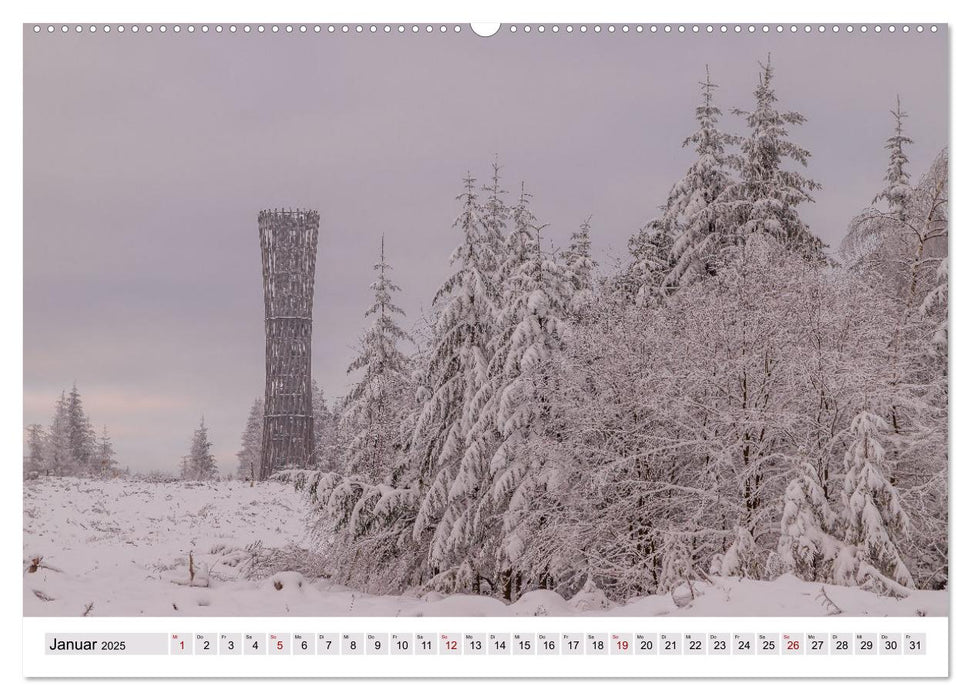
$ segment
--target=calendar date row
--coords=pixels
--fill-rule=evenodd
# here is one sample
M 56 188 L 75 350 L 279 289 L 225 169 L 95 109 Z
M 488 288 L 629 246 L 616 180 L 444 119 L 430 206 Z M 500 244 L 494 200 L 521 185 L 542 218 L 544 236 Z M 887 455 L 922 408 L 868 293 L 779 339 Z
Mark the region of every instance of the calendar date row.
M 925 633 L 853 633 L 845 632 L 813 633 L 648 632 L 642 633 L 506 633 L 492 632 L 468 633 L 358 632 L 288 633 L 132 633 L 116 635 L 46 634 L 46 654 L 85 654 L 112 655 L 159 654 L 179 656 L 216 656 L 367 655 L 504 656 L 527 655 L 544 656 L 575 655 L 598 656 L 745 655 L 762 656 L 921 655 L 928 653 Z

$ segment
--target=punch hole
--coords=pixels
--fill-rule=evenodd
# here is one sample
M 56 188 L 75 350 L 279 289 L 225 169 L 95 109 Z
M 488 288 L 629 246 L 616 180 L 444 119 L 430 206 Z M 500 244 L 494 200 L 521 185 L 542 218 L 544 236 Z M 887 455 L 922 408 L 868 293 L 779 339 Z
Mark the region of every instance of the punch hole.
M 470 24 L 472 30 L 477 36 L 486 38 L 495 35 L 499 30 L 502 24 L 498 23 L 485 23 L 480 22 Z

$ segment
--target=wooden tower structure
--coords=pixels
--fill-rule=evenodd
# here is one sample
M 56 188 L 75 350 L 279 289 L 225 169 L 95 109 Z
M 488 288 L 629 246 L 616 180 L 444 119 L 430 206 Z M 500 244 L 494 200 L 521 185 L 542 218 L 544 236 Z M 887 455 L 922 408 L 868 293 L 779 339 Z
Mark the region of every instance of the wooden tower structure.
M 269 477 L 274 471 L 287 467 L 311 467 L 314 455 L 311 368 L 312 313 L 319 213 L 312 210 L 262 210 L 258 217 L 264 289 L 266 348 L 266 375 L 263 438 L 259 474 L 261 480 Z

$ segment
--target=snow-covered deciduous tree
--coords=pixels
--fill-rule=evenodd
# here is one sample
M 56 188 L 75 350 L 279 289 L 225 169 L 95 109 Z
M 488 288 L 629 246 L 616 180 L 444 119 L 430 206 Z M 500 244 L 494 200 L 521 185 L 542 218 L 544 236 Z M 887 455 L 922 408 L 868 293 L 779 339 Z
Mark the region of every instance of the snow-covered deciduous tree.
M 399 343 L 410 342 L 409 335 L 399 326 L 395 317 L 404 315 L 391 296 L 400 289 L 388 276 L 392 266 L 386 261 L 384 241 L 382 236 L 379 261 L 373 266 L 378 276 L 371 287 L 374 293 L 374 301 L 364 314 L 373 321 L 360 341 L 358 354 L 348 368 L 348 374 L 360 372 L 360 378 L 354 385 L 345 399 L 342 415 L 342 430 L 347 435 L 346 468 L 348 472 L 372 483 L 380 482 L 390 473 L 401 447 L 400 427 L 407 407 L 406 398 L 412 391 L 409 359 L 399 347 Z
M 897 545 L 908 529 L 909 519 L 903 509 L 899 495 L 891 480 L 891 466 L 887 462 L 885 449 L 881 441 L 885 440 L 890 428 L 883 418 L 864 409 L 854 418 L 850 427 L 851 441 L 846 454 L 841 516 L 846 528 L 844 542 L 856 551 L 857 571 L 852 571 L 844 566 L 838 573 L 837 583 L 864 583 L 869 579 L 880 588 L 889 581 L 904 587 L 913 587 L 914 581 Z
M 259 470 L 263 437 L 264 415 L 264 398 L 256 398 L 252 404 L 241 439 L 241 448 L 237 453 L 238 464 L 237 469 L 237 477 L 242 480 L 255 480 Z
M 663 535 L 661 550 L 661 571 L 657 587 L 657 593 L 671 593 L 673 597 L 676 591 L 682 586 L 686 587 L 692 598 L 694 594 L 692 582 L 698 578 L 694 563 L 694 558 L 689 535 L 679 532 L 668 532 Z
M 804 167 L 808 164 L 810 152 L 789 140 L 789 127 L 802 124 L 807 120 L 800 113 L 780 111 L 773 83 L 774 73 L 770 56 L 760 71 L 758 84 L 754 93 L 755 105 L 751 111 L 734 110 L 744 117 L 749 131 L 740 143 L 740 152 L 736 158 L 739 181 L 732 189 L 731 211 L 736 223 L 737 237 L 765 236 L 776 240 L 788 249 L 810 260 L 819 260 L 822 256 L 822 243 L 799 217 L 798 208 L 801 204 L 813 201 L 811 193 L 819 188 L 819 184 L 797 171 L 783 169 L 786 159 Z
M 199 426 L 194 432 L 190 446 L 190 452 L 183 461 L 181 471 L 181 478 L 185 480 L 212 480 L 218 478 L 218 468 L 211 452 L 212 445 L 208 437 L 208 431 L 202 418 Z
M 941 151 L 924 175 L 913 185 L 902 211 L 869 208 L 853 220 L 841 250 L 847 265 L 894 306 L 892 312 L 874 317 L 892 321 L 892 332 L 885 361 L 891 377 L 871 393 L 871 409 L 888 421 L 892 438 L 885 446 L 889 459 L 895 466 L 895 484 L 908 511 L 915 523 L 910 536 L 901 543 L 918 586 L 940 586 L 947 577 L 947 469 L 948 374 L 946 336 L 947 322 L 947 268 L 949 226 L 948 199 L 949 193 L 948 150 Z

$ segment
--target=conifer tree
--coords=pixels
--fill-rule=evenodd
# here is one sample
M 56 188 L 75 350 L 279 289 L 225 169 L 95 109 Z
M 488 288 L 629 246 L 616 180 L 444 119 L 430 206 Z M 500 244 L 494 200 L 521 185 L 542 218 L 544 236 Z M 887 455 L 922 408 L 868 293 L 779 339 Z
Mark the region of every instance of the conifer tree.
M 756 579 L 762 578 L 763 570 L 760 550 L 751 532 L 747 526 L 739 524 L 735 528 L 735 537 L 733 542 L 722 558 L 720 575 L 725 576 Z
M 730 226 L 727 208 L 726 195 L 733 182 L 730 172 L 729 155 L 725 148 L 737 140 L 719 129 L 718 122 L 722 111 L 714 104 L 714 91 L 718 86 L 713 83 L 706 65 L 706 78 L 701 84 L 702 102 L 696 107 L 695 116 L 698 125 L 696 131 L 684 140 L 682 147 L 693 146 L 697 157 L 680 181 L 673 186 L 660 216 L 651 223 L 651 228 L 663 231 L 671 242 L 670 257 L 670 269 L 663 282 L 665 290 L 675 290 L 678 286 L 715 274 L 718 267 L 721 250 L 726 243 Z
M 924 298 L 919 310 L 923 317 L 931 320 L 931 335 L 929 341 L 929 354 L 942 361 L 943 374 L 945 379 L 947 372 L 948 334 L 949 261 L 948 256 L 943 256 L 940 261 L 935 274 L 934 284 Z
M 895 121 L 894 133 L 887 139 L 885 147 L 890 153 L 888 166 L 884 180 L 886 184 L 884 188 L 873 200 L 873 204 L 884 201 L 894 216 L 901 219 L 905 218 L 908 205 L 913 193 L 910 183 L 910 175 L 906 168 L 909 160 L 905 152 L 905 146 L 912 144 L 913 140 L 904 134 L 903 121 L 908 115 L 902 111 L 898 94 L 895 109 L 890 111 Z
M 543 253 L 540 234 L 544 226 L 538 225 L 529 206 L 529 196 L 523 188 L 519 201 L 513 210 L 514 234 L 509 250 L 513 257 L 509 266 L 511 272 L 504 287 L 502 309 L 493 341 L 488 383 L 478 397 L 457 487 L 470 497 L 479 492 L 477 508 L 466 516 L 470 524 L 463 533 L 466 548 L 479 549 L 489 535 L 497 535 L 495 560 L 500 591 L 508 600 L 518 595 L 518 579 L 513 578 L 528 535 L 521 529 L 536 489 L 541 489 L 549 468 L 544 455 L 527 451 L 528 440 L 544 433 L 551 409 L 544 396 L 545 377 L 552 354 L 562 346 L 566 331 L 565 319 L 572 290 L 565 271 L 553 258 Z
M 822 258 L 822 243 L 801 219 L 797 210 L 799 205 L 813 201 L 811 194 L 820 185 L 797 171 L 784 169 L 784 158 L 806 167 L 810 156 L 808 151 L 789 140 L 788 127 L 804 124 L 806 118 L 797 112 L 779 111 L 773 82 L 774 74 L 770 57 L 762 67 L 754 95 L 756 104 L 752 111 L 734 110 L 744 117 L 750 133 L 742 139 L 737 161 L 740 181 L 735 188 L 731 206 L 739 240 L 745 240 L 754 235 L 774 239 L 787 249 L 813 261 Z
M 778 552 L 785 569 L 808 581 L 828 580 L 832 563 L 838 551 L 831 533 L 835 525 L 835 516 L 830 507 L 818 475 L 816 466 L 805 461 L 800 466 L 796 475 L 788 485 L 784 493 Z
M 46 436 L 43 427 L 39 424 L 30 424 L 26 430 L 27 436 L 27 441 L 24 458 L 24 475 L 35 474 L 39 475 L 44 472 L 45 462 L 45 457 L 44 453 L 45 449 Z
M 497 157 L 492 164 L 492 176 L 489 184 L 482 187 L 486 197 L 482 204 L 481 221 L 482 233 L 481 238 L 483 251 L 488 251 L 489 255 L 483 257 L 483 270 L 492 277 L 493 288 L 498 289 L 502 282 L 503 269 L 502 264 L 505 257 L 506 233 L 510 211 L 503 198 L 506 193 L 501 187 L 500 167 Z
M 80 393 L 75 383 L 67 397 L 66 409 L 68 437 L 73 467 L 72 471 L 76 474 L 84 474 L 92 469 L 96 448 L 96 435 L 84 410 Z
M 640 306 L 647 307 L 656 306 L 667 294 L 666 280 L 671 272 L 671 257 L 672 241 L 668 231 L 655 225 L 651 222 L 642 227 L 628 242 L 628 248 L 632 261 L 626 273 L 623 283 L 628 300 Z
M 568 305 L 571 313 L 574 317 L 581 315 L 594 303 L 594 269 L 597 264 L 592 257 L 591 251 L 590 226 L 591 217 L 587 217 L 578 229 L 572 233 L 569 245 L 563 256 L 564 271 L 571 287 L 571 291 Z
M 467 428 L 461 457 L 447 497 L 453 514 L 450 528 L 437 528 L 431 543 L 433 550 L 448 551 L 459 574 L 450 585 L 478 591 L 482 576 L 494 581 L 496 516 L 487 499 L 490 465 L 502 438 L 496 422 L 496 393 L 502 388 L 504 369 L 501 348 L 504 339 L 512 330 L 507 312 L 521 280 L 520 271 L 522 265 L 534 255 L 538 244 L 536 221 L 528 205 L 529 195 L 522 184 L 519 200 L 509 210 L 512 226 L 505 240 L 497 266 L 502 284 L 498 289 L 497 313 L 487 351 L 491 358 L 484 377 L 475 393 L 463 408 L 463 423 Z
M 914 581 L 900 551 L 899 543 L 909 525 L 909 519 L 902 506 L 898 492 L 890 480 L 890 465 L 880 437 L 889 434 L 889 426 L 882 417 L 865 410 L 857 414 L 850 427 L 851 441 L 844 459 L 846 472 L 843 483 L 842 504 L 843 508 L 842 517 L 846 528 L 844 542 L 854 548 L 859 568 L 855 575 L 845 567 L 838 573 L 838 583 L 863 583 L 870 570 L 875 570 L 879 576 L 906 587 L 913 587 Z
M 314 440 L 315 452 L 313 461 L 317 469 L 328 471 L 344 471 L 342 433 L 340 429 L 340 420 L 339 401 L 332 407 L 317 383 L 313 380 L 312 387 L 312 402 L 314 421 Z
M 45 451 L 45 470 L 47 474 L 55 476 L 70 476 L 76 474 L 76 464 L 71 448 L 70 423 L 68 411 L 68 401 L 63 391 L 56 404 L 50 428 L 47 435 L 47 443 Z
M 194 432 L 190 447 L 190 453 L 183 462 L 181 477 L 186 480 L 212 480 L 218 478 L 218 468 L 211 452 L 212 443 L 209 441 L 207 428 L 202 418 L 199 426 Z
M 407 395 L 410 376 L 410 362 L 397 345 L 403 341 L 410 341 L 410 337 L 397 323 L 395 316 L 404 316 L 404 312 L 394 303 L 392 295 L 401 289 L 387 276 L 392 266 L 386 261 L 384 239 L 382 235 L 379 261 L 374 266 L 378 278 L 370 285 L 374 295 L 373 304 L 365 311 L 365 318 L 372 318 L 372 323 L 360 342 L 359 354 L 348 367 L 348 373 L 360 372 L 361 376 L 347 396 L 342 416 L 344 431 L 348 435 L 347 456 L 347 471 L 374 483 L 383 480 L 390 472 L 400 445 L 400 426 L 403 416 L 403 398 Z
M 241 439 L 241 449 L 237 453 L 238 462 L 237 475 L 241 480 L 248 480 L 255 479 L 259 470 L 261 455 L 264 421 L 264 398 L 256 398 L 252 404 Z
M 421 405 L 410 442 L 410 449 L 415 452 L 422 469 L 419 508 L 414 527 L 414 535 L 417 540 L 434 540 L 428 559 L 433 569 L 445 574 L 453 561 L 445 545 L 461 510 L 450 495 L 465 445 L 469 427 L 467 408 L 488 378 L 489 346 L 495 323 L 497 292 L 492 272 L 497 266 L 496 251 L 484 244 L 483 215 L 474 179 L 470 173 L 464 179 L 464 191 L 458 197 L 462 210 L 455 223 L 463 239 L 450 258 L 455 270 L 435 295 L 436 318 L 421 380 Z
M 107 426 L 103 426 L 103 430 L 97 445 L 96 462 L 102 479 L 107 478 L 113 471 L 114 466 L 119 463 L 115 460 L 116 453 L 107 430 Z

